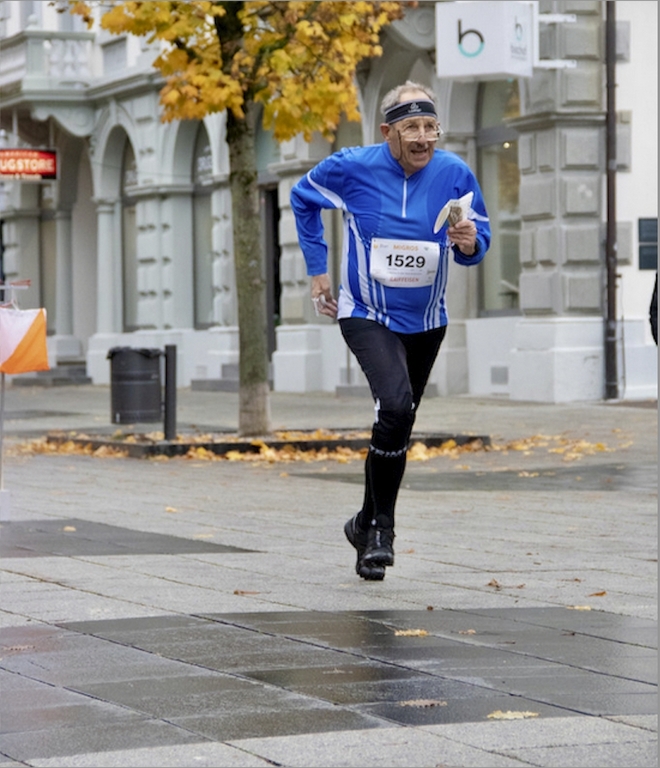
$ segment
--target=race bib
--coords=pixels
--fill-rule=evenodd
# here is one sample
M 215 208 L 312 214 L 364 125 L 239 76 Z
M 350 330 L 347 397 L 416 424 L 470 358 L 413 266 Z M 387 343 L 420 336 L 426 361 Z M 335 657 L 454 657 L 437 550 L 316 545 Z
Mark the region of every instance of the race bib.
M 428 286 L 434 282 L 438 269 L 440 253 L 440 244 L 428 241 L 394 240 L 379 238 L 373 238 L 371 242 L 370 267 L 370 276 L 387 287 L 407 287 L 412 288 Z

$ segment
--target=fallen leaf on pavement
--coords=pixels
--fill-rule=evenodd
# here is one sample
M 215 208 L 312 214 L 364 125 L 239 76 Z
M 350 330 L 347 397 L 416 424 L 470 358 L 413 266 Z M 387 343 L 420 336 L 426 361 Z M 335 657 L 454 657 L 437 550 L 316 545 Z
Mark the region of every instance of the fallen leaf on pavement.
M 592 610 L 590 606 L 586 605 L 575 605 L 573 606 L 567 606 L 566 605 L 567 609 L 584 611 L 588 611 Z
M 408 629 L 406 630 L 395 630 L 395 636 L 411 636 L 419 637 L 426 636 L 430 633 L 423 629 Z
M 442 700 L 422 699 L 413 699 L 415 700 L 402 701 L 398 702 L 399 706 L 408 706 L 424 708 L 429 708 L 439 706 L 447 706 L 447 701 Z
M 595 592 L 590 594 L 589 596 L 596 596 L 601 597 L 599 596 L 604 596 L 608 593 L 604 590 L 603 591 Z
M 491 719 L 506 720 L 522 719 L 538 717 L 539 713 L 528 711 L 505 711 L 497 710 L 487 715 L 487 718 Z
M 10 646 L 1 646 L 0 650 L 5 651 L 13 652 L 18 651 L 30 650 L 35 649 L 35 645 L 12 645 Z

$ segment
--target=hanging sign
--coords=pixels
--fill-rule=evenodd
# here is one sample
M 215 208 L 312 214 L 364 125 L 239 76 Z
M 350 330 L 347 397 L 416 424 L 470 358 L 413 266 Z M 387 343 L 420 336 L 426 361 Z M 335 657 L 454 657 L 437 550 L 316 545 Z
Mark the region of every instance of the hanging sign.
M 0 180 L 7 179 L 26 181 L 36 181 L 55 180 L 57 176 L 57 150 L 51 150 L 18 148 L 20 149 L 0 149 Z
M 531 3 L 513 0 L 494 2 L 436 2 L 436 69 L 438 77 L 460 80 L 500 80 L 512 77 L 533 77 L 533 11 Z

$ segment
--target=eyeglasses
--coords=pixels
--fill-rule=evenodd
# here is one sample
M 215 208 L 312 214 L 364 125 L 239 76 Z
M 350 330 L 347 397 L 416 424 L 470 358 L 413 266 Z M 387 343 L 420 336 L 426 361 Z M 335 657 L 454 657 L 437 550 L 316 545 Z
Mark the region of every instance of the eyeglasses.
M 399 134 L 405 141 L 414 141 L 418 140 L 435 141 L 439 139 L 443 132 L 439 125 L 435 124 L 423 125 L 419 125 L 411 123 L 403 126 L 398 129 Z

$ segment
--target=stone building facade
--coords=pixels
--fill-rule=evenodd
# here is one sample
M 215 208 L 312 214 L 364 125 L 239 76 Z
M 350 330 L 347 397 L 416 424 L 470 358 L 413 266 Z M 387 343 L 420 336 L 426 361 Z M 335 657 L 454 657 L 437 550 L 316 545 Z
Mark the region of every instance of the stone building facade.
M 546 0 L 538 5 L 540 13 L 575 14 L 575 22 L 541 25 L 540 60 L 576 60 L 576 67 L 536 68 L 532 77 L 483 82 L 439 79 L 435 65 L 435 3 L 421 3 L 383 34 L 383 56 L 359 66 L 362 124 L 343 124 L 333 145 L 318 137 L 308 144 L 300 137 L 278 145 L 266 131 L 257 136 L 273 388 L 278 391 L 364 392 L 365 381 L 342 341 L 336 324 L 313 316 L 306 273 L 289 202 L 290 188 L 315 162 L 341 146 L 380 141 L 378 104 L 384 93 L 406 78 L 424 82 L 436 91 L 444 133 L 440 146 L 463 156 L 479 176 L 491 219 L 493 246 L 480 268 L 466 269 L 452 265 L 448 287 L 449 331 L 431 378 L 431 393 L 508 396 L 512 399 L 556 402 L 604 398 L 605 232 L 605 3 L 594 0 Z M 234 389 L 238 355 L 228 160 L 223 115 L 165 125 L 159 119 L 158 92 L 163 82 L 151 65 L 156 53 L 139 39 L 87 30 L 47 2 L 0 2 L 0 126 L 5 147 L 51 147 L 58 152 L 59 176 L 52 184 L 4 179 L 0 195 L 5 279 L 30 279 L 31 287 L 21 295 L 21 305 L 47 307 L 50 357 L 55 368 L 82 361 L 93 383 L 110 383 L 109 348 L 177 346 L 179 385 L 211 389 Z M 620 398 L 657 398 L 657 355 L 648 324 L 648 307 L 655 276 L 652 231 L 657 242 L 657 4 L 630 0 L 617 3 L 617 349 Z M 325 217 L 334 276 L 337 282 L 340 227 L 334 213 Z

